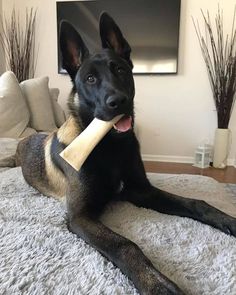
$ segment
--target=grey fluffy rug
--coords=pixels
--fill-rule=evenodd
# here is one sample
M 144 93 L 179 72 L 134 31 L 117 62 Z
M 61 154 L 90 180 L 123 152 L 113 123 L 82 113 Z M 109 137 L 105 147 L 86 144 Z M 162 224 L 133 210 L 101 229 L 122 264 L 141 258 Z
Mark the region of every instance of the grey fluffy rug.
M 67 230 L 66 223 L 66 215 L 63 204 L 43 196 L 27 185 L 23 179 L 20 168 L 15 168 L 0 173 L 0 294 L 7 294 L 11 295 L 20 294 L 40 295 L 45 294 L 82 294 L 101 295 L 138 294 L 133 285 L 119 270 L 88 245 Z M 165 215 L 149 210 L 137 208 L 128 203 L 117 203 L 110 206 L 102 218 L 103 222 L 114 230 L 136 242 L 144 252 L 161 271 L 179 285 L 187 294 L 236 295 L 236 239 L 226 235 L 212 228 L 189 219 Z M 236 212 L 232 199 L 224 186 L 207 177 L 186 175 L 162 175 L 154 174 L 150 176 L 153 183 L 164 189 L 186 196 L 190 195 L 195 198 L 205 195 L 212 202 L 216 201 L 219 206 L 225 206 L 234 213 Z

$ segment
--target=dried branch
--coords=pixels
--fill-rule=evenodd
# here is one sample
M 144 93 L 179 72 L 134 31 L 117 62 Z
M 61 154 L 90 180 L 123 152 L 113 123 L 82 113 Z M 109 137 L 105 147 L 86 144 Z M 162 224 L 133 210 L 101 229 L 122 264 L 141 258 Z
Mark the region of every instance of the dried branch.
M 236 15 L 236 7 L 235 5 L 231 34 L 224 37 L 223 16 L 223 11 L 222 13 L 218 7 L 218 12 L 215 18 L 215 34 L 210 20 L 209 11 L 206 16 L 202 10 L 201 11 L 205 27 L 205 38 L 200 29 L 197 21 L 192 18 L 194 26 L 200 46 L 201 50 L 206 66 L 212 90 L 217 113 L 218 123 L 218 128 L 228 128 L 229 121 L 234 107 L 236 97 L 235 92 L 236 94 L 236 27 L 235 23 Z M 208 38 L 210 41 L 208 44 Z
M 0 41 L 2 45 L 5 55 L 6 69 L 14 72 L 19 82 L 35 77 L 34 76 L 36 66 L 35 53 L 35 27 L 37 10 L 36 12 L 32 7 L 29 12 L 26 8 L 25 21 L 25 26 L 23 27 L 20 21 L 19 14 L 17 14 L 14 8 L 10 18 L 8 21 L 5 16 L 1 21 L 2 28 L 2 32 L 0 32 Z

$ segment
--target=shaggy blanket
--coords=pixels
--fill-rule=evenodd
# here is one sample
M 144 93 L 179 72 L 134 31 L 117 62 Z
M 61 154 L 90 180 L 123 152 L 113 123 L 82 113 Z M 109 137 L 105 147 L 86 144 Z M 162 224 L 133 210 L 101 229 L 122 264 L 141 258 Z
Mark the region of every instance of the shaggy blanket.
M 63 295 L 67 294 L 98 295 L 138 294 L 131 281 L 115 266 L 82 240 L 78 238 L 67 230 L 66 221 L 66 212 L 63 204 L 55 200 L 45 197 L 27 185 L 22 176 L 21 168 L 14 168 L 0 173 L 0 294 L 18 295 L 23 294 L 37 295 L 48 294 Z M 188 294 L 231 295 L 236 294 L 236 239 L 208 226 L 187 218 L 183 218 L 162 214 L 149 210 L 136 207 L 126 202 L 122 203 L 118 202 L 109 206 L 102 218 L 103 222 L 112 229 L 137 243 L 158 269 L 175 282 Z M 236 211 L 235 203 L 223 185 L 208 177 L 185 175 L 173 175 L 149 174 L 150 179 L 153 183 L 163 189 L 180 194 L 197 198 L 205 196 L 212 202 L 224 207 L 234 215 Z

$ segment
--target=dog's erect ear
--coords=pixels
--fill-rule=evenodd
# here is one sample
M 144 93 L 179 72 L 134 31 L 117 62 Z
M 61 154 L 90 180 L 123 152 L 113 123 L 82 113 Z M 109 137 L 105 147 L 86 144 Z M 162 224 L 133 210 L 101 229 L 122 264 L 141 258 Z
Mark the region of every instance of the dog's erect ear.
M 71 76 L 72 80 L 74 79 L 79 67 L 85 58 L 89 56 L 89 52 L 82 39 L 78 32 L 75 29 L 71 24 L 66 21 L 62 21 L 60 25 L 60 45 L 62 57 L 62 67 L 67 70 L 68 74 Z
M 128 62 L 131 67 L 133 67 L 132 60 L 131 62 L 130 57 L 131 49 L 128 43 L 123 36 L 121 31 L 120 29 L 111 17 L 105 12 L 101 14 L 100 19 L 100 35 L 102 43 L 102 47 L 104 48 L 108 48 L 112 49 L 120 56 Z

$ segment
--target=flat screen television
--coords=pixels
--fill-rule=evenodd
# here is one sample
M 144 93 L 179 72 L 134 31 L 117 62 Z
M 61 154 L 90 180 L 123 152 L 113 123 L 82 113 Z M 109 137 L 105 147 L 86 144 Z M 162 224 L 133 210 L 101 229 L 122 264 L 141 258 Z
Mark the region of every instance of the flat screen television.
M 57 23 L 58 35 L 61 20 L 67 20 L 79 31 L 90 52 L 98 51 L 101 47 L 101 42 L 99 38 L 99 16 L 105 10 L 115 20 L 132 49 L 131 57 L 134 65 L 133 74 L 172 74 L 177 73 L 178 67 L 178 52 L 179 34 L 180 10 L 181 0 L 91 0 L 85 0 L 81 1 L 73 1 L 57 2 Z M 60 74 L 64 72 L 61 66 L 61 55 L 59 45 L 58 47 L 58 68 Z

